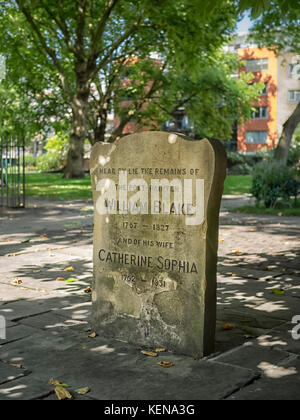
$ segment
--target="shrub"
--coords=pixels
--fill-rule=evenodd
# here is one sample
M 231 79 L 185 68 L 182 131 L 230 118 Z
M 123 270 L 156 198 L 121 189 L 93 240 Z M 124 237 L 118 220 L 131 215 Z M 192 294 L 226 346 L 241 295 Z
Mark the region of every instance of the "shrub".
M 296 141 L 291 147 L 289 151 L 288 162 L 288 166 L 293 167 L 295 167 L 294 168 L 298 166 L 300 161 L 300 143 L 296 143 Z
M 274 208 L 277 202 L 280 198 L 286 201 L 289 201 L 291 196 L 297 194 L 297 183 L 295 177 L 295 173 L 293 169 L 281 164 L 277 162 L 262 162 L 255 167 L 253 171 L 253 183 L 251 193 L 256 198 L 258 203 L 263 202 L 267 208 Z
M 31 155 L 27 155 L 26 157 L 25 155 L 25 166 L 31 168 L 35 168 L 37 163 L 37 159 L 36 156 Z
M 254 154 L 245 154 L 237 152 L 230 152 L 227 154 L 228 162 L 228 166 L 230 173 L 234 174 L 238 174 L 245 175 L 250 174 L 255 166 L 260 162 L 264 160 L 270 160 L 270 152 L 258 152 Z
M 42 155 L 37 158 L 37 169 L 42 172 L 47 172 L 54 171 L 58 170 L 62 168 L 62 157 L 61 153 L 57 152 L 47 152 L 46 154 Z

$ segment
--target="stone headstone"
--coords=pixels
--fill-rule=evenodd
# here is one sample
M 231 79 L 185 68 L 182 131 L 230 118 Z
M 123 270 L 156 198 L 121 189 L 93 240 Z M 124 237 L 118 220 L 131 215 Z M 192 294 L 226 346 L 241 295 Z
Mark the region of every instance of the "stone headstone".
M 226 172 L 226 157 L 224 149 L 220 142 L 207 140 L 191 141 L 174 134 L 162 132 L 146 132 L 125 137 L 114 144 L 98 143 L 93 148 L 91 159 L 91 172 L 95 210 L 94 247 L 93 326 L 96 332 L 110 335 L 122 340 L 150 348 L 164 347 L 177 353 L 201 357 L 214 352 L 216 316 L 216 274 L 220 204 Z

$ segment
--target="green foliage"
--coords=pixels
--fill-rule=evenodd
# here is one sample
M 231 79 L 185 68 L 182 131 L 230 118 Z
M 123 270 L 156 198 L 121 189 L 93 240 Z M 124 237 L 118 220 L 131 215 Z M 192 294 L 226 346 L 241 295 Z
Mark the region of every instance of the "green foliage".
M 88 87 L 93 86 L 95 92 L 85 104 L 85 111 L 90 131 L 99 132 L 99 124 L 106 124 L 107 113 L 116 108 L 121 119 L 121 127 L 133 118 L 139 127 L 154 122 L 160 125 L 163 118 L 169 120 L 169 113 L 178 105 L 175 88 L 181 86 L 180 92 L 186 89 L 185 96 L 189 98 L 188 114 L 195 122 L 200 136 L 230 137 L 233 120 L 250 116 L 249 100 L 255 96 L 252 88 L 244 81 L 230 80 L 230 60 L 218 52 L 222 46 L 227 43 L 235 27 L 238 12 L 235 1 L 213 0 L 209 2 L 202 0 L 167 0 L 163 2 L 156 0 L 121 0 L 117 1 L 87 0 L 79 7 L 81 3 L 64 0 L 58 2 L 54 0 L 31 1 L 13 0 L 2 4 L 2 13 L 0 17 L 0 47 L 7 59 L 7 77 L 9 82 L 18 85 L 18 89 L 37 100 L 42 117 L 34 120 L 41 121 L 47 126 L 65 122 L 68 127 L 72 121 L 69 109 L 76 109 L 79 82 Z M 134 66 L 130 66 L 130 83 L 123 93 L 120 81 L 128 69 L 128 60 L 139 56 L 139 60 Z M 161 65 L 155 65 L 146 59 L 154 54 L 161 59 Z M 124 96 L 132 98 L 132 103 L 126 110 L 121 106 Z M 166 94 L 170 96 L 169 101 L 164 101 Z M 114 138 L 120 133 L 116 132 Z
M 67 153 L 69 149 L 69 136 L 66 134 L 58 134 L 49 138 L 47 143 L 44 148 L 49 152 L 58 152 L 62 155 L 60 156 L 65 156 Z
M 254 154 L 245 154 L 237 152 L 230 152 L 227 154 L 228 164 L 228 168 L 232 174 L 236 173 L 237 174 L 251 174 L 255 166 L 259 163 L 264 160 L 271 160 L 273 153 L 266 151 L 262 151 Z
M 269 6 L 256 22 L 252 30 L 251 38 L 261 46 L 266 46 L 273 47 L 276 45 L 278 51 L 285 51 L 288 45 L 290 51 L 297 52 L 299 53 L 300 49 L 299 38 L 300 40 L 300 4 L 298 1 L 290 0 L 273 0 L 269 2 Z
M 274 208 L 279 199 L 283 199 L 284 201 L 289 202 L 291 196 L 296 195 L 296 183 L 294 170 L 283 165 L 277 162 L 262 162 L 255 167 L 253 171 L 253 182 L 251 192 L 256 199 L 258 203 L 263 202 L 266 208 Z
M 295 131 L 294 134 L 294 139 L 296 144 L 300 144 L 300 124 L 298 124 L 298 126 Z
M 62 169 L 62 157 L 61 153 L 57 152 L 46 152 L 48 153 L 42 155 L 37 158 L 37 162 L 36 166 L 39 171 L 44 172 L 56 171 L 60 169 Z
M 53 126 L 56 131 L 71 129 L 70 133 L 79 133 L 80 140 L 72 145 L 73 149 L 82 147 L 82 141 L 93 131 L 93 141 L 102 140 L 107 127 L 107 114 L 116 107 L 121 120 L 119 128 L 112 133 L 112 139 L 119 135 L 128 121 L 134 119 L 138 127 L 152 123 L 153 130 L 169 117 L 180 103 L 184 103 L 190 120 L 194 121 L 198 136 L 230 138 L 233 121 L 242 121 L 250 117 L 252 100 L 256 98 L 258 86 L 249 86 L 247 79 L 235 80 L 230 77 L 234 64 L 230 56 L 219 52 L 228 41 L 234 30 L 239 12 L 249 8 L 256 14 L 269 7 L 267 0 L 184 0 L 87 0 L 83 1 L 55 0 L 30 1 L 26 0 L 9 0 L 0 3 L 0 51 L 6 58 L 6 82 L 9 89 L 15 89 L 20 103 L 26 105 L 26 112 L 20 107 L 12 112 L 8 112 L 5 120 L 8 131 L 13 129 L 16 120 L 20 122 L 18 126 L 29 138 Z M 130 83 L 123 93 L 120 82 L 127 72 L 128 60 L 139 56 L 139 61 L 129 72 Z M 152 65 L 148 59 L 154 54 L 161 59 L 161 65 Z M 123 97 L 130 97 L 132 102 L 126 109 L 122 105 Z M 80 154 L 80 150 L 76 150 L 70 157 Z M 90 88 L 95 89 L 89 97 Z
M 255 19 L 263 14 L 268 13 L 270 9 L 274 6 L 275 2 L 283 15 L 293 10 L 298 10 L 299 12 L 300 6 L 298 1 L 292 0 L 239 0 L 239 7 L 240 11 L 244 11 L 249 9 L 251 10 L 252 18 Z
M 134 113 L 134 108 L 130 110 L 135 116 L 139 116 L 138 121 L 155 121 L 159 127 L 166 121 L 171 119 L 180 108 L 184 108 L 189 120 L 193 122 L 198 138 L 213 137 L 225 140 L 231 138 L 233 126 L 236 121 L 241 122 L 251 117 L 252 102 L 256 100 L 262 87 L 261 83 L 249 84 L 253 77 L 252 73 L 242 76 L 240 80 L 232 78 L 232 74 L 238 71 L 240 64 L 235 55 L 217 51 L 204 59 L 200 59 L 197 68 L 188 69 L 168 68 L 160 82 L 161 86 L 160 92 L 155 92 L 148 103 L 146 108 L 141 108 L 140 113 Z M 134 90 L 138 89 L 134 84 Z
M 29 155 L 25 156 L 25 164 L 26 168 L 36 168 L 37 162 L 37 157 L 33 155 Z
M 289 151 L 288 162 L 288 166 L 295 168 L 300 171 L 300 143 L 295 143 L 297 142 L 293 143 Z

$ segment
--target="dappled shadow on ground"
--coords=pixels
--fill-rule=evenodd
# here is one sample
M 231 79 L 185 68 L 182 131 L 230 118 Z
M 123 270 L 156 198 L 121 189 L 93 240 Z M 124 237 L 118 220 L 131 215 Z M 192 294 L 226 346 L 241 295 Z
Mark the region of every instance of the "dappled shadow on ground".
M 1 291 L 0 312 L 7 320 L 7 339 L 0 341 L 0 399 L 54 399 L 53 386 L 48 385 L 49 379 L 54 378 L 72 386 L 71 391 L 88 386 L 92 391 L 85 396 L 76 396 L 77 399 L 221 399 L 236 393 L 239 389 L 255 379 L 258 371 L 267 378 L 269 387 L 280 387 L 282 382 L 299 377 L 299 366 L 292 363 L 277 370 L 278 363 L 286 359 L 286 354 L 280 354 L 276 360 L 264 352 L 275 348 L 296 356 L 300 354 L 300 343 L 292 339 L 292 316 L 300 314 L 300 262 L 299 228 L 294 219 L 275 218 L 239 215 L 235 216 L 226 215 L 221 218 L 221 236 L 225 237 L 225 248 L 221 247 L 218 268 L 218 316 L 216 340 L 216 352 L 224 352 L 242 344 L 249 344 L 241 361 L 223 360 L 221 364 L 204 361 L 195 361 L 191 358 L 166 353 L 161 357 L 174 363 L 173 369 L 161 369 L 155 360 L 142 356 L 137 346 L 104 337 L 90 338 L 91 328 L 91 295 L 86 293 L 84 289 L 92 283 L 92 212 L 56 208 L 52 209 L 43 208 L 33 215 L 40 219 L 32 230 L 32 213 L 28 213 L 21 224 L 14 219 L 1 231 L 2 239 L 11 240 L 0 244 L 2 257 L 0 271 L 2 278 L 0 285 Z M 264 351 L 256 360 L 253 355 L 257 348 Z M 56 278 L 73 278 L 75 283 L 67 283 Z M 22 284 L 12 285 L 13 278 L 21 279 Z M 271 364 L 275 365 L 275 374 L 269 370 Z M 11 277 L 3 279 L 9 271 Z M 71 266 L 73 271 L 64 271 Z M 233 371 L 237 378 L 232 378 Z
M 221 239 L 218 269 L 218 311 L 217 350 L 222 351 L 231 349 L 233 344 L 243 344 L 253 337 L 264 335 L 270 330 L 285 325 L 288 331 L 288 325 L 294 316 L 300 314 L 300 231 L 299 218 L 261 217 L 246 215 L 233 215 L 227 214 L 221 218 Z M 222 328 L 226 324 L 232 325 L 234 329 L 226 331 Z
M 91 201 L 77 201 L 73 202 L 63 201 L 38 201 L 43 204 L 32 207 L 23 209 L 14 209 L 0 208 L 0 213 L 1 235 L 10 235 L 14 238 L 23 235 L 28 235 L 27 239 L 31 239 L 32 235 L 43 234 L 46 232 L 59 230 L 63 232 L 72 228 L 80 227 L 93 222 L 93 209 Z

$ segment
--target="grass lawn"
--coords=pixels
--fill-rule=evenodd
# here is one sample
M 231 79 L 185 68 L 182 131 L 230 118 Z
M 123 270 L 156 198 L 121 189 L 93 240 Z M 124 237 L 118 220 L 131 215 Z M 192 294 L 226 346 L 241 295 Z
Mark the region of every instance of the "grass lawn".
M 245 206 L 240 208 L 232 209 L 231 212 L 239 213 L 254 214 L 270 215 L 285 216 L 296 216 L 300 217 L 300 203 L 298 200 L 298 203 L 297 208 L 295 205 L 291 207 L 285 208 L 266 209 L 265 206 L 261 205 L 257 206 Z
M 36 173 L 32 174 L 26 174 L 26 196 L 45 198 L 68 199 L 92 199 L 92 194 L 90 182 L 90 176 L 87 176 L 83 179 L 72 179 L 70 180 L 64 179 L 62 174 L 55 174 Z M 249 193 L 251 186 L 251 176 L 229 175 L 226 180 L 224 194 L 229 195 L 238 195 L 246 193 Z
M 57 199 L 92 199 L 92 193 L 90 180 L 90 176 L 87 176 L 83 179 L 64 179 L 62 174 L 55 174 L 35 173 L 33 174 L 26 174 L 26 195 L 30 197 L 50 198 Z
M 30 197 L 48 198 L 49 199 L 88 200 L 92 199 L 92 193 L 90 180 L 90 176 L 88 175 L 83 179 L 72 179 L 70 180 L 64 179 L 62 174 L 53 174 L 36 173 L 32 174 L 26 174 L 26 195 Z M 249 194 L 251 187 L 251 176 L 245 175 L 229 175 L 226 180 L 224 192 L 225 195 L 234 195 Z M 300 204 L 298 201 L 298 207 L 270 209 L 267 209 L 263 206 L 247 206 L 231 210 L 232 212 L 254 214 L 258 214 L 290 216 L 300 216 Z
M 251 189 L 252 183 L 252 179 L 251 175 L 229 175 L 226 179 L 224 189 L 224 195 L 236 195 L 249 194 Z

